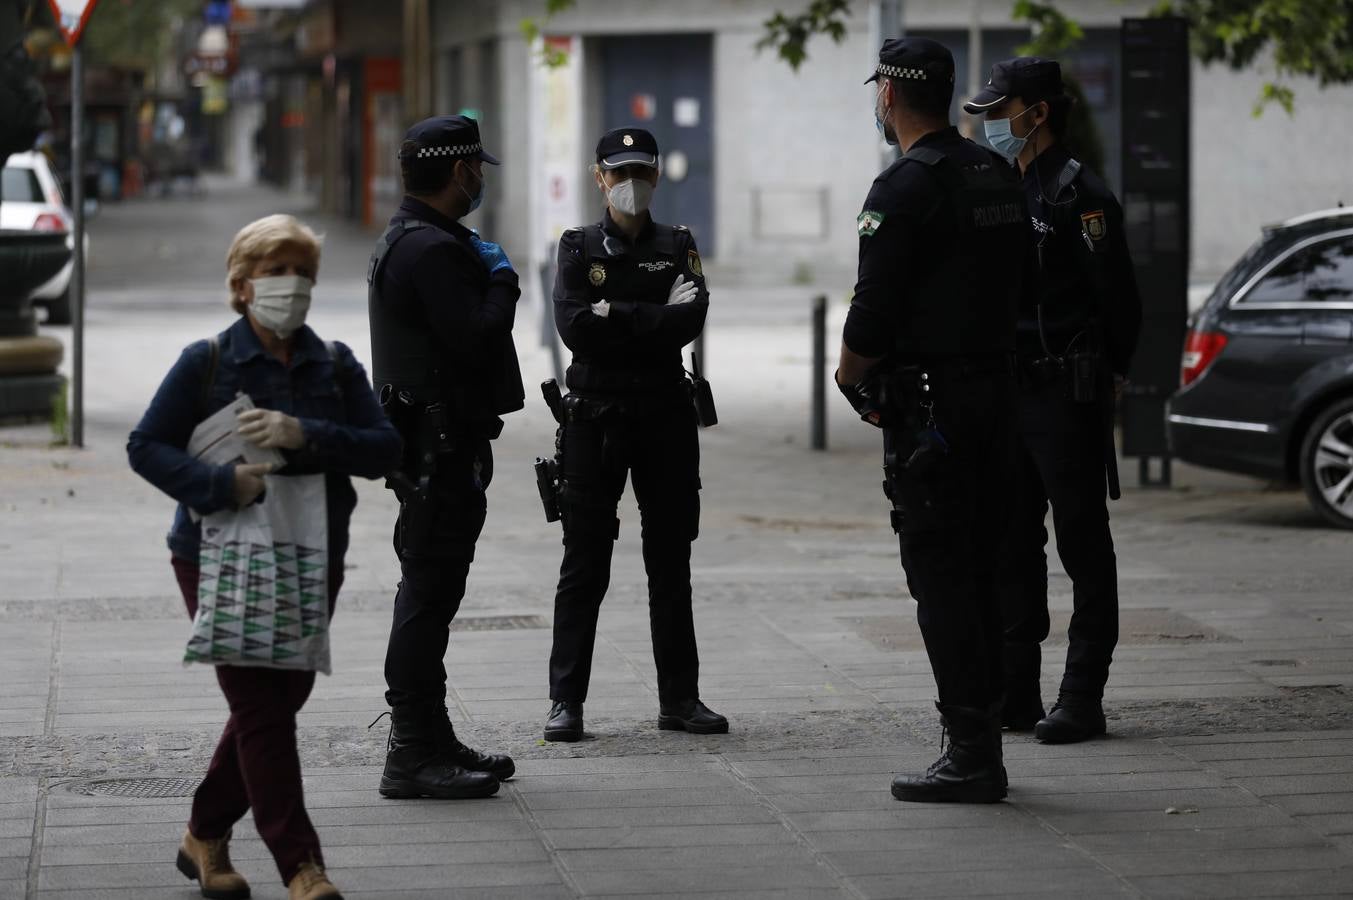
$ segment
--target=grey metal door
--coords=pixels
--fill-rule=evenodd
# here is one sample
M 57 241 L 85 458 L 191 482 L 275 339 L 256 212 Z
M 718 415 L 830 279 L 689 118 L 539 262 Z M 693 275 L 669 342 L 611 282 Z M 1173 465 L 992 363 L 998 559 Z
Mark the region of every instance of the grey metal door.
M 601 47 L 603 86 L 603 129 L 636 126 L 654 133 L 662 155 L 663 177 L 651 208 L 656 221 L 688 226 L 695 235 L 702 256 L 714 256 L 713 181 L 712 35 L 642 35 L 606 38 Z

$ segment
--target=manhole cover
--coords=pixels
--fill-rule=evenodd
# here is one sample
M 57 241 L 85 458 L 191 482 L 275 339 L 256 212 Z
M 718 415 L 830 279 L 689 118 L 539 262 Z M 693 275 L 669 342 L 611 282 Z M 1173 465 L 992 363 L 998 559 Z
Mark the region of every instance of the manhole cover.
M 93 796 L 109 796 L 142 799 L 192 797 L 201 781 L 198 777 L 151 777 L 144 778 L 102 779 L 72 783 L 67 789 L 74 793 Z
M 543 618 L 537 615 L 518 615 L 514 616 L 489 616 L 457 618 L 451 623 L 450 631 L 494 631 L 528 629 L 541 629 L 549 627 Z

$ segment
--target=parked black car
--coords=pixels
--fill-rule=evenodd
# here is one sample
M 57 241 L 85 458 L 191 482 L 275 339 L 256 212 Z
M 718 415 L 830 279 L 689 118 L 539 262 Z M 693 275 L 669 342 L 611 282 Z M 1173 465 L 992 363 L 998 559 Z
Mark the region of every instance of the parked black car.
M 1181 387 L 1168 402 L 1167 427 L 1173 455 L 1185 461 L 1209 467 L 1302 484 L 1316 510 L 1335 525 L 1353 529 L 1353 209 L 1343 207 L 1298 217 L 1269 228 L 1220 281 L 1191 322 L 1182 358 Z

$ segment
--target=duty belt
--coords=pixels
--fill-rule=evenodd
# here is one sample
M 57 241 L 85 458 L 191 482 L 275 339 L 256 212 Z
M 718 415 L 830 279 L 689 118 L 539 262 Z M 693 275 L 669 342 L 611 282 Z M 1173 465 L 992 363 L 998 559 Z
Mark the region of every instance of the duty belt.
M 1008 377 L 1014 374 L 1015 368 L 1013 354 L 994 354 L 996 355 L 913 358 L 905 360 L 900 367 L 904 370 L 915 370 L 922 371 L 950 380 L 958 380 L 989 377 Z
M 651 372 L 615 370 L 603 370 L 598 367 L 582 364 L 574 364 L 569 367 L 566 374 L 566 385 L 572 391 L 593 391 L 607 393 L 631 393 L 675 388 L 686 383 L 684 373 L 679 371 Z

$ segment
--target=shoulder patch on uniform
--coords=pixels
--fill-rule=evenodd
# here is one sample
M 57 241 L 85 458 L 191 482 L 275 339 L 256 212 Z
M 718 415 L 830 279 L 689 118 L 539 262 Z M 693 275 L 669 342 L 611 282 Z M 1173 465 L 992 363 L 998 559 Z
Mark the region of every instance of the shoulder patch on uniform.
M 593 263 L 589 269 L 588 274 L 589 282 L 594 286 L 599 287 L 605 283 L 607 276 L 606 270 L 603 264 L 599 263 Z
M 1107 231 L 1105 215 L 1103 209 L 1085 213 L 1081 215 L 1082 228 L 1085 234 L 1094 241 L 1099 242 L 1106 236 Z
M 689 270 L 697 276 L 703 276 L 701 261 L 698 252 L 692 248 L 687 254 L 687 262 Z
M 857 230 L 860 237 L 872 236 L 882 224 L 885 217 L 883 213 L 877 211 L 865 209 L 857 218 Z
M 689 232 L 689 227 L 682 225 L 675 225 L 671 226 L 674 230 L 685 232 Z

